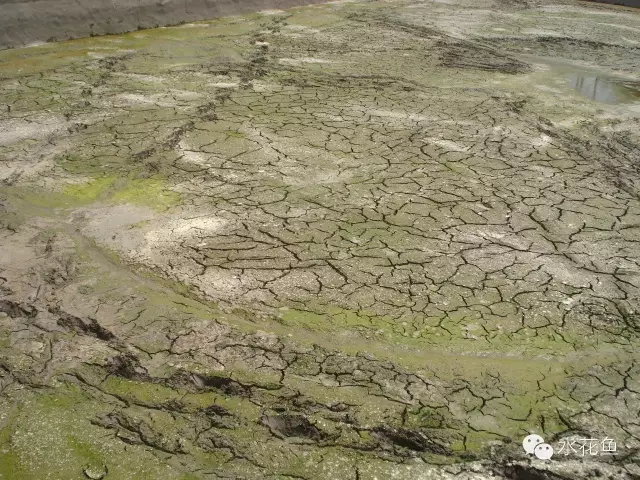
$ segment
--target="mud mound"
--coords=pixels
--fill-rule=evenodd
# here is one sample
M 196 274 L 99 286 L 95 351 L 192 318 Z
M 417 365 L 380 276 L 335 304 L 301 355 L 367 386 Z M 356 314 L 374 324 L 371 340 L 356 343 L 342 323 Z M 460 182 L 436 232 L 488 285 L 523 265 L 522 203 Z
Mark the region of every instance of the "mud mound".
M 450 455 L 451 453 L 448 449 L 436 443 L 428 437 L 425 433 L 418 430 L 413 430 L 405 428 L 397 428 L 379 427 L 374 430 L 377 437 L 396 446 L 416 452 L 429 452 L 442 455 Z
M 327 437 L 326 433 L 321 431 L 306 418 L 301 415 L 284 414 L 273 416 L 264 416 L 260 422 L 269 428 L 272 434 L 280 438 L 291 437 L 303 438 L 315 441 L 319 441 L 323 440 Z
M 443 41 L 438 43 L 442 50 L 441 60 L 443 67 L 462 68 L 466 69 L 471 68 L 489 71 L 494 71 L 509 74 L 526 73 L 529 69 L 528 65 L 514 58 L 499 53 L 491 49 L 481 47 L 470 42 L 462 41 L 453 42 L 449 41 Z

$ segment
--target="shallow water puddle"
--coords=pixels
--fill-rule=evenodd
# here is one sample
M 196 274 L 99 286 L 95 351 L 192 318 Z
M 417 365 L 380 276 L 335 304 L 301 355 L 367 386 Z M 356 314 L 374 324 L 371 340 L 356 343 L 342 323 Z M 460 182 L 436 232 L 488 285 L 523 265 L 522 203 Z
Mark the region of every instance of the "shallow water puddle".
M 586 75 L 573 73 L 569 75 L 569 80 L 572 87 L 586 97 L 602 103 L 613 104 L 627 103 L 640 101 L 640 83 L 620 81 L 615 81 L 591 75 Z

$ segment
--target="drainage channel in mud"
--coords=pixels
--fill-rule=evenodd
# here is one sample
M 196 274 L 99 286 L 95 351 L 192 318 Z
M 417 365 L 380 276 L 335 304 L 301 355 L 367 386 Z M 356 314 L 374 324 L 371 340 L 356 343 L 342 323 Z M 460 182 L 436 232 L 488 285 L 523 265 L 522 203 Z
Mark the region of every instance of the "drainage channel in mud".
M 572 73 L 568 75 L 571 87 L 587 98 L 599 102 L 609 104 L 616 104 L 640 102 L 640 82 L 634 82 L 618 81 L 588 74 Z

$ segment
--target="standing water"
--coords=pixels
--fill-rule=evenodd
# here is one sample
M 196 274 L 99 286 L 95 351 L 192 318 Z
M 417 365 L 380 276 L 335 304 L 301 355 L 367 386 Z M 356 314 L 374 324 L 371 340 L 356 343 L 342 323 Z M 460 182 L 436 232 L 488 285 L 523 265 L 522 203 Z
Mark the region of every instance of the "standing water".
M 595 76 L 582 75 L 573 73 L 569 75 L 570 82 L 571 86 L 585 96 L 591 99 L 602 103 L 613 104 L 627 103 L 640 101 L 640 84 L 634 82 L 616 81 Z

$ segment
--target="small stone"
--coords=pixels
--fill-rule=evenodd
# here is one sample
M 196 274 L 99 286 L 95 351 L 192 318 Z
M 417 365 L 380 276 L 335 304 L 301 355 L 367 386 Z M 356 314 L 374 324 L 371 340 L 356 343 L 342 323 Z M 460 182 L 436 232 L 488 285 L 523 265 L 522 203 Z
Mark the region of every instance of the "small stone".
M 84 476 L 92 480 L 102 480 L 108 474 L 108 470 L 106 465 L 98 468 L 91 466 L 86 466 L 83 470 Z

